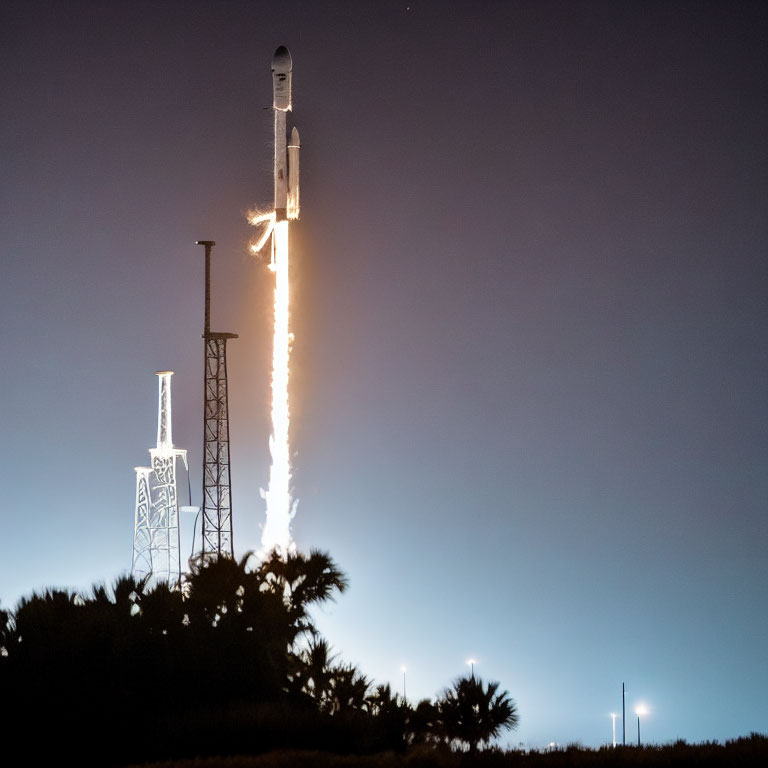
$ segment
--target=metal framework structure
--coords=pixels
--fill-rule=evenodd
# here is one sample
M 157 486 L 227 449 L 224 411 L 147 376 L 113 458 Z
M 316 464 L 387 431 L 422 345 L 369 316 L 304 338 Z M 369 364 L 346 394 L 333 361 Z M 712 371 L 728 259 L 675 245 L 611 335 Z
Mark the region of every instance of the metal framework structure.
M 196 241 L 205 247 L 205 303 L 204 350 L 203 468 L 202 545 L 201 555 L 203 559 L 220 555 L 234 557 L 233 542 L 230 461 L 228 395 L 226 344 L 229 339 L 237 338 L 237 334 L 210 332 L 210 257 L 214 241 Z
M 158 581 L 164 581 L 173 587 L 179 583 L 181 574 L 179 516 L 176 480 L 176 459 L 181 458 L 187 468 L 187 451 L 172 447 L 171 382 L 172 371 L 158 371 L 159 393 L 157 446 L 149 449 L 151 467 L 136 467 L 136 500 L 132 574 L 138 578 L 148 577 Z
M 132 574 L 139 579 L 152 574 L 152 564 L 151 537 L 149 527 L 150 505 L 148 476 L 151 471 L 150 467 L 136 467 L 136 489 L 135 522 L 133 546 Z

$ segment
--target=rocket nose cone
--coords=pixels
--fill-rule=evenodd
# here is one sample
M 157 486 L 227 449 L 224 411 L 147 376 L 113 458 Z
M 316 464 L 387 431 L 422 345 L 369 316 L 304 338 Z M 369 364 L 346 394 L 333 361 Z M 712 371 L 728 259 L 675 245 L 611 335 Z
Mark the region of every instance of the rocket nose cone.
M 272 71 L 281 74 L 286 74 L 291 72 L 292 68 L 292 61 L 290 53 L 285 46 L 280 46 L 276 51 L 273 57 L 272 64 Z

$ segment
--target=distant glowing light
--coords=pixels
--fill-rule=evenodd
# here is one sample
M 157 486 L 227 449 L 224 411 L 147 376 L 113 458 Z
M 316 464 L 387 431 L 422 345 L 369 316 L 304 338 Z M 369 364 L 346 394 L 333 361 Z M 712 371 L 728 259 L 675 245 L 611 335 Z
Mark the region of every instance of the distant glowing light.
M 642 703 L 636 706 L 635 711 L 637 718 L 637 743 L 638 749 L 641 745 L 640 722 L 641 716 L 646 716 L 649 712 L 648 708 Z

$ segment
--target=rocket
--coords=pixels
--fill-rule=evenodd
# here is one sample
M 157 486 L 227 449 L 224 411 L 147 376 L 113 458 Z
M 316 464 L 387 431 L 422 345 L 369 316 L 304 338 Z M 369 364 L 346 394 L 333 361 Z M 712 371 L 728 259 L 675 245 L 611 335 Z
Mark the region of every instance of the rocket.
M 289 436 L 290 415 L 288 386 L 290 349 L 292 335 L 290 331 L 289 238 L 290 220 L 299 218 L 299 136 L 296 127 L 292 129 L 289 137 L 287 131 L 287 114 L 292 108 L 292 61 L 288 49 L 282 46 L 275 51 L 272 61 L 274 128 L 274 212 L 256 214 L 251 219 L 252 225 L 265 225 L 260 241 L 250 247 L 257 253 L 271 236 L 271 271 L 275 273 L 274 334 L 272 382 L 272 432 L 269 443 L 271 462 L 268 488 L 264 495 L 266 502 L 266 522 L 262 531 L 262 550 L 265 554 L 277 549 L 283 557 L 296 549 L 289 530 L 295 507 L 291 500 L 291 470 Z
M 292 74 L 292 61 L 290 53 L 285 46 L 280 46 L 276 51 L 272 60 L 274 123 L 274 201 L 276 222 L 284 221 L 288 219 L 299 219 L 299 155 L 300 143 L 298 130 L 293 126 L 289 139 L 287 134 L 286 115 L 292 108 L 291 80 Z

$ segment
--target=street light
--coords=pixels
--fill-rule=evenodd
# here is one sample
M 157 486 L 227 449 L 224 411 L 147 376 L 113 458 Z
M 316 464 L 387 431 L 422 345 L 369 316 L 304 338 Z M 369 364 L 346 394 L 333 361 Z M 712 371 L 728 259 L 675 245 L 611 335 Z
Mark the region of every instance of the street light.
M 640 747 L 641 746 L 640 727 L 640 715 L 645 715 L 649 712 L 644 705 L 638 705 L 635 710 L 637 717 L 637 746 Z
M 466 663 L 471 667 L 471 676 L 474 680 L 474 667 L 475 663 L 477 663 L 475 659 L 473 658 L 469 658 Z
M 612 734 L 613 748 L 617 747 L 616 746 L 616 723 L 617 713 L 611 713 L 612 723 Z
M 407 705 L 406 690 L 406 672 L 407 670 L 405 666 L 401 666 L 401 670 L 403 675 L 403 701 L 405 705 Z

